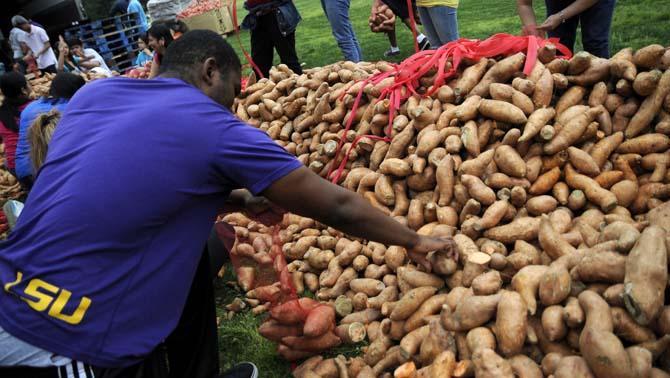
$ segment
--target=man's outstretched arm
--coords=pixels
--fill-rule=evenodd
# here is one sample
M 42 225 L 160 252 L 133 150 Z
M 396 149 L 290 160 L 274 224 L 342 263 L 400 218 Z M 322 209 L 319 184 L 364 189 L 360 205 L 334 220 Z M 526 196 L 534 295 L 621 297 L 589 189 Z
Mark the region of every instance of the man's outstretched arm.
M 436 250 L 444 250 L 455 253 L 455 247 L 451 239 L 421 236 L 370 205 L 362 196 L 326 181 L 305 167 L 297 169 L 270 185 L 262 194 L 271 201 L 285 209 L 299 215 L 312 218 L 353 236 L 361 237 L 389 245 L 395 245 L 402 246 L 414 252 L 425 253 Z

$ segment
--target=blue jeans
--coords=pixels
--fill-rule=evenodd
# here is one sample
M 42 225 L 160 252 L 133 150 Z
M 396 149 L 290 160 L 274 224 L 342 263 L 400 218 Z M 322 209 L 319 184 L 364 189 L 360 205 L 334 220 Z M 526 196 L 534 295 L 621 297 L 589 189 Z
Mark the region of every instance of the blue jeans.
M 459 38 L 457 16 L 457 9 L 452 7 L 446 6 L 425 7 L 419 6 L 418 10 L 421 21 L 423 25 L 424 31 L 430 42 L 431 48 L 435 49 L 449 42 Z
M 582 36 L 582 41 L 584 50 L 596 56 L 604 58 L 609 58 L 609 40 L 610 28 L 615 4 L 615 0 L 600 0 L 590 8 L 578 15 L 566 20 L 555 29 L 548 32 L 549 37 L 558 37 L 561 43 L 573 51 L 578 24 L 581 24 Z M 547 16 L 558 13 L 563 9 L 570 5 L 573 1 L 569 0 L 545 0 L 547 11 Z
M 345 59 L 354 62 L 358 62 L 362 60 L 362 52 L 351 23 L 349 15 L 350 0 L 321 0 L 321 4 L 325 14 L 328 19 L 331 26 L 332 32 Z

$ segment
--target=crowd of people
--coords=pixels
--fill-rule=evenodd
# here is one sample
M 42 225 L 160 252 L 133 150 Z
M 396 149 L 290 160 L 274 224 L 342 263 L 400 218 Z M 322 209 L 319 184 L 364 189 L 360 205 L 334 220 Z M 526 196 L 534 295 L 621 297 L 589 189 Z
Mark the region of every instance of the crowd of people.
M 517 0 L 517 10 L 523 25 L 522 33 L 526 35 L 557 37 L 570 49 L 574 47 L 578 25 L 582 30 L 582 41 L 585 50 L 599 57 L 609 57 L 609 36 L 615 0 L 576 0 L 572 1 L 546 0 L 547 18 L 539 26 L 536 22 L 532 0 Z M 9 35 L 8 44 L 11 48 L 5 67 L 5 71 L 18 70 L 24 73 L 29 66 L 44 72 L 85 72 L 92 71 L 108 76 L 112 74 L 103 58 L 93 49 L 83 47 L 81 41 L 74 39 L 66 41 L 60 38 L 58 45 L 58 57 L 54 53 L 45 30 L 38 24 L 21 16 L 15 16 L 12 20 L 13 27 Z M 261 74 L 268 75 L 276 51 L 281 62 L 300 75 L 302 70 L 296 43 L 295 32 L 301 19 L 300 13 L 291 0 L 246 0 L 244 6 L 248 13 L 240 25 L 250 31 L 251 55 Z M 459 38 L 457 11 L 460 0 L 411 0 L 411 10 L 406 0 L 372 0 L 371 13 L 375 14 L 383 3 L 389 8 L 400 22 L 416 32 L 416 42 L 421 50 L 446 44 Z M 183 33 L 186 29 L 183 22 L 175 21 L 165 29 L 154 30 L 152 38 L 145 12 L 138 0 L 116 0 L 111 11 L 112 15 L 123 13 L 137 13 L 140 21 L 139 49 L 134 66 L 142 67 L 147 61 L 153 61 L 156 66 L 160 65 L 161 50 L 165 49 L 171 40 Z M 344 60 L 359 62 L 365 58 L 349 16 L 350 0 L 320 0 L 322 8 Z M 400 54 L 395 27 L 386 32 L 390 46 L 383 56 L 388 57 Z M 151 78 L 157 75 L 157 68 L 152 70 Z
M 21 73 L 33 73 L 37 71 L 41 73 L 51 73 L 68 72 L 77 73 L 94 72 L 103 76 L 111 76 L 112 72 L 103 58 L 95 49 L 85 47 L 81 40 L 77 38 L 72 38 L 66 41 L 61 35 L 56 45 L 57 55 L 44 28 L 22 16 L 18 15 L 11 18 L 11 22 L 13 27 L 10 32 L 9 45 L 12 52 L 12 56 L 5 65 L 5 71 L 15 71 Z
M 52 112 L 56 115 L 64 109 L 70 99 L 85 82 L 81 76 L 70 73 L 59 73 L 53 79 L 48 95 L 34 100 L 30 100 L 28 83 L 24 75 L 18 72 L 11 72 L 0 76 L 0 89 L 4 97 L 0 110 L 0 136 L 5 146 L 5 163 L 7 170 L 15 176 L 25 191 L 29 191 L 35 178 L 35 174 L 40 166 L 39 160 L 35 160 L 31 151 L 46 151 L 49 138 L 44 138 L 42 122 L 34 123 L 41 115 Z
M 267 76 L 273 61 L 274 49 L 278 54 L 281 62 L 297 73 L 302 72 L 296 48 L 295 31 L 302 18 L 291 0 L 246 0 L 244 6 L 249 11 L 242 23 L 243 28 L 250 30 L 251 40 L 251 56 L 262 75 Z M 422 49 L 442 45 L 458 38 L 458 28 L 456 20 L 456 10 L 459 0 L 412 0 L 413 5 L 418 5 L 420 22 L 424 24 L 425 35 L 419 31 L 416 40 Z M 338 45 L 344 60 L 359 62 L 365 58 L 349 16 L 350 0 L 321 0 L 321 6 L 332 30 L 332 34 Z M 405 0 L 373 0 L 372 10 L 373 14 L 383 1 L 406 26 L 411 29 L 410 13 Z M 399 50 L 395 31 L 390 31 L 387 36 L 392 47 L 383 55 L 387 57 L 399 54 Z M 433 15 L 438 16 L 438 11 L 450 17 L 445 20 L 432 20 Z M 414 7 L 412 11 L 416 14 L 418 8 Z
M 522 33 L 526 35 L 546 36 L 560 38 L 561 43 L 573 50 L 578 26 L 582 28 L 582 40 L 585 51 L 600 57 L 609 57 L 609 40 L 611 23 L 615 4 L 615 0 L 545 0 L 548 18 L 541 24 L 537 26 L 531 0 L 517 0 L 517 10 L 523 25 Z M 295 31 L 302 17 L 291 0 L 246 0 L 245 5 L 248 13 L 241 26 L 250 30 L 252 58 L 263 75 L 267 76 L 273 61 L 274 49 L 278 53 L 281 63 L 285 64 L 297 73 L 302 73 L 296 48 Z M 411 15 L 406 0 L 373 0 L 371 12 L 375 13 L 381 4 L 385 4 L 401 22 L 411 29 L 415 28 L 417 43 L 421 49 L 441 46 L 452 41 L 459 39 L 457 12 L 460 0 L 411 0 Z M 349 16 L 350 0 L 321 0 L 322 8 L 344 60 L 359 62 L 365 58 Z M 387 57 L 400 54 L 395 29 L 387 32 L 390 47 L 383 55 Z M 412 17 L 416 24 L 412 25 Z

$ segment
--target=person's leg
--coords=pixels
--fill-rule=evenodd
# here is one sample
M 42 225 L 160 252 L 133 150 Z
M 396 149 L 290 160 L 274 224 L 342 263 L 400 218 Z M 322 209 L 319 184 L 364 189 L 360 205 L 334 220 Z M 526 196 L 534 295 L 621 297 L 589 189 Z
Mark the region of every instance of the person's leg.
M 213 280 L 216 278 L 221 268 L 226 262 L 230 261 L 230 256 L 228 250 L 217 234 L 215 226 L 211 231 L 207 242 L 207 246 L 209 259 L 210 272 L 210 276 Z M 234 233 L 234 229 L 232 232 Z
M 446 6 L 438 6 L 427 8 L 435 31 L 439 39 L 439 45 L 434 45 L 431 43 L 435 49 L 436 48 L 459 38 L 457 15 L 457 10 L 458 9 Z
M 18 367 L 0 367 L 0 377 L 5 378 L 59 378 L 59 371 L 57 367 L 47 368 Z
M 585 11 L 579 16 L 580 20 L 582 35 L 582 39 L 584 50 L 596 56 L 604 58 L 609 58 L 610 54 L 609 48 L 610 28 L 615 6 L 615 0 L 601 0 Z
M 404 0 L 381 0 L 393 13 L 396 17 L 404 22 L 409 17 L 407 7 L 404 2 Z M 387 56 L 396 55 L 400 51 L 398 47 L 397 38 L 395 27 L 392 31 L 386 32 L 391 48 L 383 54 Z
M 385 51 L 383 55 L 386 57 L 394 56 L 399 54 L 400 50 L 397 44 L 397 39 L 395 31 L 395 29 L 392 30 L 384 33 L 388 36 L 390 47 L 387 51 Z
M 199 264 L 185 305 L 177 327 L 167 339 L 165 343 L 169 364 L 169 377 L 174 378 L 188 377 L 195 378 L 209 378 L 216 377 L 219 372 L 218 340 L 213 285 L 210 273 L 208 252 L 206 247 Z
M 350 28 L 353 36 L 354 45 L 356 49 L 357 53 L 358 61 L 362 61 L 363 59 L 363 55 L 361 47 L 356 35 L 350 22 L 349 23 Z
M 432 48 L 436 48 L 441 46 L 439 36 L 436 30 L 428 8 L 419 6 L 418 10 L 425 33 L 429 41 Z
M 124 368 L 92 368 L 94 378 L 168 378 L 168 370 L 166 354 L 164 346 L 160 346 L 149 355 L 145 360 L 138 364 Z
M 393 30 L 386 32 L 386 34 L 388 38 L 390 46 L 394 48 L 398 48 L 397 38 L 396 33 L 394 28 Z
M 302 70 L 296 50 L 295 39 L 295 32 L 288 34 L 285 37 L 281 32 L 275 16 L 273 15 L 272 19 L 268 21 L 267 27 L 271 32 L 272 43 L 280 58 L 281 63 L 285 64 L 296 74 L 302 74 Z
M 265 77 L 269 76 L 269 71 L 272 66 L 274 53 L 273 49 L 272 36 L 267 24 L 273 22 L 270 20 L 275 19 L 274 14 L 267 14 L 262 16 L 257 16 L 257 23 L 255 28 L 251 30 L 251 55 L 253 60 Z
M 331 26 L 332 33 L 337 42 L 340 49 L 344 55 L 344 59 L 355 62 L 359 62 L 362 58 L 361 51 L 349 18 L 349 0 L 321 0 L 322 6 Z
M 420 22 L 420 18 L 418 12 L 415 15 L 417 37 L 417 41 L 419 45 L 420 50 L 424 50 L 430 47 L 430 45 L 427 36 L 423 34 L 419 28 Z M 408 18 L 401 20 L 411 32 L 412 29 L 411 20 Z
M 579 18 L 578 16 L 566 20 L 565 22 L 561 24 L 555 29 L 547 33 L 549 37 L 555 38 L 559 38 L 560 42 L 571 50 L 574 50 L 574 46 Z M 563 9 L 569 5 L 573 1 L 559 0 L 545 0 L 547 17 L 554 14 L 558 13 Z

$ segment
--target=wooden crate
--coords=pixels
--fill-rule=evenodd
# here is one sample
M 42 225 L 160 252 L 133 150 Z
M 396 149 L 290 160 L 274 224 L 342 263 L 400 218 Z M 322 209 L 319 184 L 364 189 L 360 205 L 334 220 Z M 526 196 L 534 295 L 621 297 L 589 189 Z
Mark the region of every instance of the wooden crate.
M 206 12 L 202 14 L 183 19 L 182 20 L 189 28 L 190 30 L 197 29 L 206 29 L 211 30 L 223 35 L 231 33 L 234 29 L 231 13 L 228 6 L 224 4 L 221 8 Z

